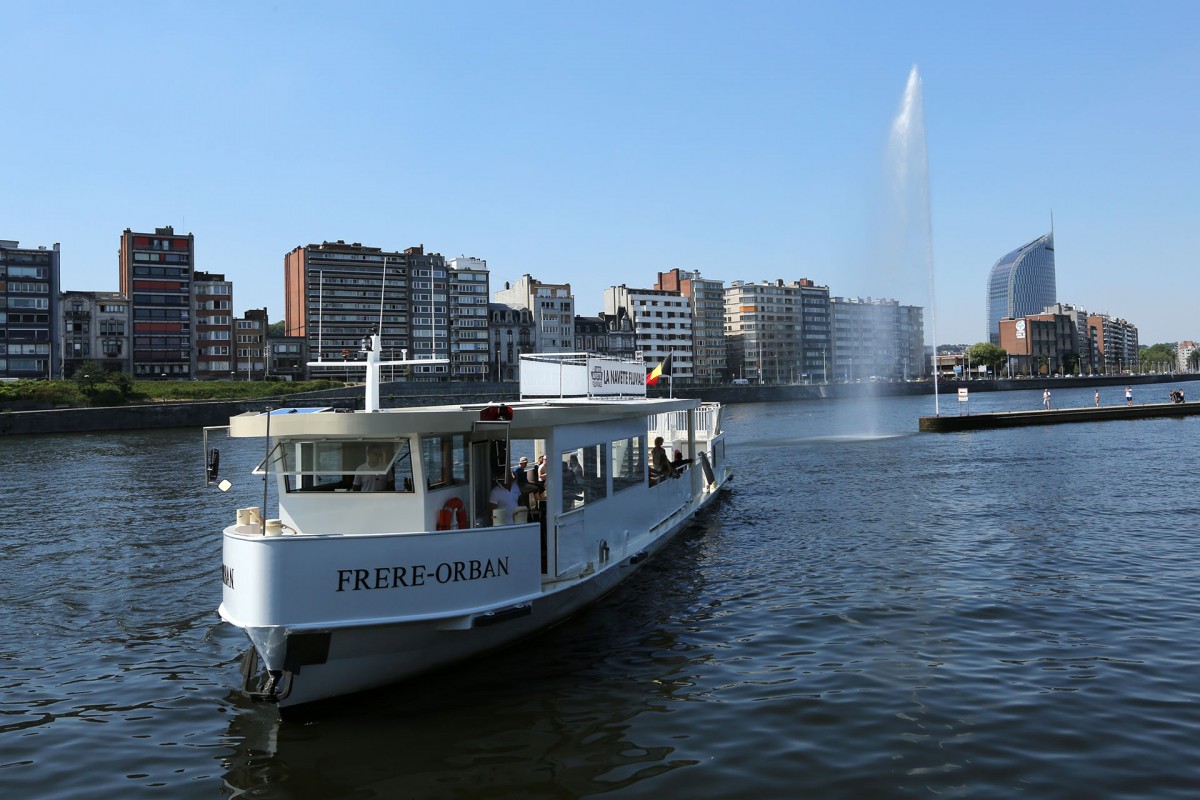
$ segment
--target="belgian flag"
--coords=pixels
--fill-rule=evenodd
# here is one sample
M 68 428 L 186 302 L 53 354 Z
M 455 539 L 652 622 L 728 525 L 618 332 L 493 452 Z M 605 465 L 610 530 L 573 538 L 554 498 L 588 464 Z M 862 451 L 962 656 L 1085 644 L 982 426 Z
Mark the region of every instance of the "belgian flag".
M 646 376 L 646 384 L 650 386 L 656 386 L 660 377 L 664 376 L 671 377 L 671 367 L 673 352 L 672 352 Z

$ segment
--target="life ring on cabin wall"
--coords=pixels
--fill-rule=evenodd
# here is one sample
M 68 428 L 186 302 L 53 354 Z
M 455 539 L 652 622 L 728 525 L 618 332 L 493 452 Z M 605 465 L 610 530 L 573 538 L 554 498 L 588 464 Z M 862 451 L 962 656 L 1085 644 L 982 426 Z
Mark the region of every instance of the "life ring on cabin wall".
M 469 527 L 468 515 L 463 501 L 454 496 L 447 501 L 437 515 L 437 530 L 465 529 Z

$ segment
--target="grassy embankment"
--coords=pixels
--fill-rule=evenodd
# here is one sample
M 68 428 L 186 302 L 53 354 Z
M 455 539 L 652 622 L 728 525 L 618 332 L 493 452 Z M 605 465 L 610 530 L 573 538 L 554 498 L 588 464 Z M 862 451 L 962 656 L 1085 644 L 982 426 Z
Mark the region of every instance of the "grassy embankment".
M 0 383 L 0 403 L 29 403 L 48 408 L 68 406 L 112 406 L 143 402 L 253 399 L 278 396 L 339 387 L 341 382 L 325 380 L 300 382 L 264 381 L 214 381 L 208 382 L 136 381 L 126 378 L 112 381 L 62 380 L 23 380 Z

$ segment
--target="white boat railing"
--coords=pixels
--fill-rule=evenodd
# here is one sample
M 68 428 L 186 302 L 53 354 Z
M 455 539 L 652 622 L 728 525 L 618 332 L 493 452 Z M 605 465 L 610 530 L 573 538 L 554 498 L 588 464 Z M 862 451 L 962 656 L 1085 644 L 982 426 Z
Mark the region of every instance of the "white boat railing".
M 687 411 L 672 411 L 658 414 L 652 417 L 648 426 L 651 438 L 660 434 L 666 439 L 674 439 L 686 434 L 688 429 Z M 720 421 L 722 406 L 717 403 L 704 403 L 693 412 L 696 438 L 701 441 L 711 439 L 721 432 Z

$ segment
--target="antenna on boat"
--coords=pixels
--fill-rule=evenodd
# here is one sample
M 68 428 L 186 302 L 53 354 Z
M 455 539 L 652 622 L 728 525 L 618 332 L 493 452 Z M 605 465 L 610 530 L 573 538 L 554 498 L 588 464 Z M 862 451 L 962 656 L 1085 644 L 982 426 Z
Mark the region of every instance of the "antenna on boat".
M 269 464 L 271 452 L 270 425 L 272 413 L 272 407 L 267 405 L 266 414 L 266 428 L 264 440 L 266 451 L 263 464 L 263 498 L 262 511 L 260 515 L 260 531 L 262 535 L 266 535 L 267 502 L 268 500 L 268 477 L 270 470 Z
M 371 412 L 380 410 L 379 396 L 380 368 L 384 366 L 404 366 L 416 364 L 448 364 L 450 359 L 407 359 L 407 349 L 402 349 L 403 359 L 385 361 L 381 360 L 381 337 L 378 332 L 373 332 L 362 340 L 362 349 L 359 351 L 367 356 L 364 363 L 341 364 L 341 368 L 360 367 L 365 369 L 365 386 L 364 411 Z M 315 367 L 335 366 L 336 365 L 319 362 L 308 362 L 306 366 Z

